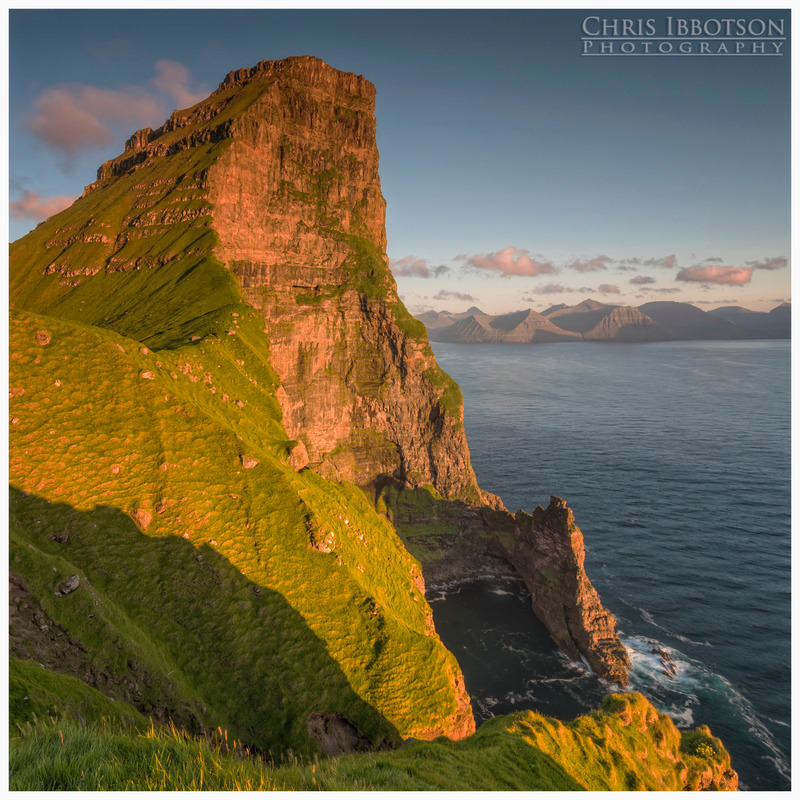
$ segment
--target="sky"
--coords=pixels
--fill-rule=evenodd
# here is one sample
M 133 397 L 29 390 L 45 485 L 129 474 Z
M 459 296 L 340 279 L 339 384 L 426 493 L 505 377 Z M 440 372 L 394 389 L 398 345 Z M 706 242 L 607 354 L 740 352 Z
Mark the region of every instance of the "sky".
M 387 202 L 388 257 L 402 298 L 414 314 L 428 309 L 460 311 L 475 304 L 488 314 L 577 303 L 589 297 L 610 303 L 638 305 L 655 300 L 687 301 L 706 309 L 733 304 L 764 311 L 790 299 L 790 11 L 593 10 L 573 11 L 146 10 L 134 11 L 12 10 L 9 25 L 10 239 L 16 239 L 79 196 L 102 162 L 119 154 L 132 131 L 160 125 L 174 109 L 189 106 L 212 91 L 230 70 L 293 55 L 315 55 L 335 68 L 364 75 L 375 84 L 382 189 Z M 667 18 L 707 21 L 716 19 L 785 20 L 785 41 L 773 40 L 785 55 L 766 57 L 730 55 L 595 56 L 601 34 L 641 35 L 627 46 L 643 48 L 649 19 L 657 37 L 666 35 Z M 717 51 L 721 42 L 710 29 L 700 37 Z M 749 49 L 755 40 L 736 37 L 725 44 Z M 621 30 L 622 18 L 645 28 Z M 621 47 L 625 39 L 605 39 L 606 46 Z

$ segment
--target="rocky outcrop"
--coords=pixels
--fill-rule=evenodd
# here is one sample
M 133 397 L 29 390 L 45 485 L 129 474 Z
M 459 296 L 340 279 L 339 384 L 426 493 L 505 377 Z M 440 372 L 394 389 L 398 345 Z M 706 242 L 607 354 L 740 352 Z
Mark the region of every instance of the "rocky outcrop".
M 513 537 L 502 537 L 494 544 L 523 577 L 531 594 L 534 611 L 544 623 L 559 648 L 574 661 L 585 659 L 594 672 L 627 687 L 630 661 L 626 650 L 616 635 L 614 618 L 603 606 L 584 569 L 585 554 L 582 533 L 574 521 L 573 513 L 562 498 L 552 496 L 547 508 L 538 507 L 531 516 L 522 511 L 515 514 Z
M 533 611 L 546 627 L 559 649 L 575 661 L 585 661 L 595 673 L 624 687 L 628 685 L 629 656 L 615 632 L 616 620 L 603 606 L 584 569 L 585 554 L 582 534 L 564 500 L 553 495 L 547 508 L 537 507 L 532 515 L 522 511 L 512 514 L 503 508 L 472 508 L 462 503 L 437 500 L 421 490 L 411 493 L 386 486 L 381 496 L 389 510 L 389 515 L 409 550 L 422 562 L 426 586 L 430 589 L 473 578 L 517 574 L 522 578 L 531 594 Z

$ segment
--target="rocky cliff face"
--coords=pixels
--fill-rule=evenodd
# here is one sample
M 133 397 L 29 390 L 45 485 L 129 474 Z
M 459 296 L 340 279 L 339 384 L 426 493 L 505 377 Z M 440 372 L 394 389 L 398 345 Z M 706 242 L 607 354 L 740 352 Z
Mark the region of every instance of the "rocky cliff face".
M 287 434 L 300 442 L 292 456 L 295 468 L 311 464 L 320 474 L 365 485 L 386 474 L 414 485 L 431 484 L 444 496 L 477 498 L 477 488 L 463 431 L 459 393 L 438 368 L 423 332 L 400 304 L 386 258 L 385 204 L 380 187 L 374 111 L 375 87 L 362 77 L 334 70 L 315 58 L 263 63 L 228 75 L 218 92 L 261 84 L 259 96 L 232 127 L 233 144 L 208 172 L 209 194 L 219 241 L 217 256 L 237 277 L 248 300 L 263 314 L 270 340 L 272 363 L 281 380 L 280 400 Z
M 582 533 L 574 521 L 574 516 L 564 500 L 554 496 L 546 509 L 538 507 L 531 516 L 521 511 L 515 515 L 514 538 L 498 540 L 499 549 L 524 578 L 532 596 L 534 610 L 543 621 L 561 650 L 576 661 L 584 657 L 595 672 L 624 686 L 628 684 L 629 656 L 615 633 L 616 621 L 603 606 L 584 569 L 585 554 Z
M 575 661 L 585 660 L 596 673 L 623 686 L 628 686 L 629 656 L 615 632 L 616 620 L 603 606 L 584 569 L 585 554 L 582 534 L 564 500 L 553 495 L 547 508 L 537 507 L 532 515 L 522 511 L 512 514 L 505 509 L 471 508 L 462 503 L 437 501 L 422 491 L 397 493 L 387 486 L 382 496 L 391 510 L 391 517 L 409 550 L 422 562 L 426 582 L 431 586 L 446 585 L 472 577 L 515 573 L 523 579 L 531 594 L 533 611 L 544 624 L 560 649 Z
M 303 533 L 315 550 L 334 558 L 330 535 L 341 545 L 354 537 L 347 515 L 304 509 L 312 487 L 323 510 L 326 496 L 313 473 L 377 490 L 397 483 L 403 492 L 425 492 L 464 535 L 449 542 L 471 565 L 490 556 L 512 564 L 529 583 L 538 613 L 568 655 L 582 654 L 603 674 L 624 682 L 624 650 L 585 575 L 578 540 L 560 541 L 557 513 L 542 518 L 510 515 L 499 500 L 479 490 L 469 459 L 459 388 L 438 368 L 421 324 L 411 318 L 398 298 L 385 253 L 384 201 L 380 191 L 374 117 L 374 88 L 364 78 L 335 70 L 316 59 L 303 56 L 232 72 L 210 97 L 188 110 L 176 111 L 160 129 L 139 131 L 130 138 L 123 154 L 100 167 L 97 180 L 74 205 L 15 246 L 11 296 L 21 308 L 113 332 L 147 345 L 141 377 L 178 392 L 259 458 L 242 451 L 235 462 L 259 474 L 272 470 L 293 488 L 273 501 L 277 509 L 297 492 Z M 440 673 L 448 676 L 447 702 L 456 707 L 425 734 L 465 735 L 473 722 L 459 671 L 443 661 Z M 335 562 L 357 583 L 380 584 L 381 559 L 348 560 Z M 374 663 L 352 668 L 351 681 L 395 661 L 387 650 Z M 267 503 L 275 477 L 252 494 L 252 502 Z M 551 323 L 530 314 L 521 322 L 534 333 Z M 270 537 L 269 508 L 252 517 Z M 282 475 L 287 463 L 302 474 Z M 380 627 L 370 610 L 365 624 Z M 418 588 L 412 599 L 424 611 Z M 610 654 L 606 664 L 599 652 L 605 646 Z M 366 547 L 367 534 L 352 545 Z

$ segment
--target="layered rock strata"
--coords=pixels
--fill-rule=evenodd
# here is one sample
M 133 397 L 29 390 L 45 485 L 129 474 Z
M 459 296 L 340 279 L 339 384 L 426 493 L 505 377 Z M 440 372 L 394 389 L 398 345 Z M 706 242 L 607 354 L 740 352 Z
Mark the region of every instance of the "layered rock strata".
M 280 379 L 276 391 L 285 430 L 292 441 L 286 452 L 290 466 L 376 490 L 387 481 L 396 481 L 407 491 L 424 486 L 468 519 L 467 530 L 477 519 L 479 536 L 461 538 L 462 554 L 477 549 L 514 565 L 530 585 L 537 611 L 565 652 L 602 665 L 602 657 L 590 655 L 605 643 L 622 664 L 621 648 L 583 571 L 582 552 L 555 543 L 556 522 L 546 522 L 539 536 L 539 519 L 509 515 L 498 499 L 478 489 L 463 428 L 462 398 L 457 386 L 437 365 L 422 325 L 411 317 L 399 300 L 386 255 L 385 204 L 380 189 L 373 86 L 362 77 L 336 71 L 317 59 L 301 56 L 232 72 L 209 98 L 172 116 L 160 129 L 139 131 L 128 140 L 125 153 L 101 166 L 97 180 L 67 215 L 72 223 L 47 234 L 55 243 L 44 267 L 32 247 L 17 254 L 18 276 L 39 269 L 38 283 L 26 278 L 13 288 L 16 300 L 46 296 L 48 312 L 116 330 L 154 346 L 179 347 L 237 334 L 239 314 L 261 313 L 269 343 L 268 363 Z M 90 314 L 72 292 L 79 283 L 83 298 L 91 296 L 91 281 L 128 280 L 127 271 L 147 273 L 135 279 L 150 290 L 170 326 L 146 339 L 152 308 L 142 302 L 115 308 L 113 293 Z M 236 290 L 218 289 L 201 317 L 179 287 L 198 265 L 215 259 L 227 269 Z M 547 572 L 566 571 L 557 592 L 540 579 Z M 528 315 L 522 322 L 533 331 L 544 331 L 549 321 Z M 608 666 L 603 673 L 622 680 L 620 670 Z M 472 721 L 464 700 L 464 726 Z
M 325 476 L 365 485 L 386 474 L 414 485 L 431 484 L 446 497 L 479 497 L 469 458 L 457 388 L 440 372 L 420 326 L 410 317 L 400 303 L 386 257 L 385 204 L 380 188 L 373 85 L 361 76 L 339 72 L 312 58 L 293 58 L 231 73 L 207 102 L 232 88 L 261 85 L 258 97 L 232 127 L 233 144 L 209 171 L 209 198 L 214 207 L 214 225 L 219 237 L 218 258 L 236 274 L 247 299 L 263 314 L 270 339 L 272 363 L 282 381 L 279 395 L 287 434 L 303 443 L 294 462 L 298 468 L 308 463 Z

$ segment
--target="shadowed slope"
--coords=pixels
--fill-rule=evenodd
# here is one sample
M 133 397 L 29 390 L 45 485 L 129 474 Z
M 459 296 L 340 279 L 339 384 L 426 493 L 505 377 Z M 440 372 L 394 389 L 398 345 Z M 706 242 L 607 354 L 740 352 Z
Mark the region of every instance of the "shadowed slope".
M 403 735 L 430 736 L 445 732 L 461 736 L 472 727 L 471 713 L 458 666 L 433 632 L 430 611 L 420 587 L 420 570 L 388 523 L 377 515 L 361 492 L 350 486 L 331 483 L 307 470 L 298 474 L 283 462 L 288 445 L 274 401 L 269 402 L 269 369 L 235 336 L 157 355 L 129 340 L 96 328 L 20 313 L 11 326 L 11 479 L 20 490 L 85 512 L 107 505 L 122 510 L 150 536 L 184 538 L 197 547 L 210 547 L 226 558 L 248 581 L 280 594 L 324 644 L 362 700 L 380 711 Z M 112 574 L 122 553 L 100 537 L 74 561 L 75 568 L 93 576 L 95 559 L 102 559 Z M 213 582 L 201 590 L 202 602 L 222 621 L 237 607 L 239 587 L 220 592 Z M 176 629 L 175 648 L 198 648 L 201 661 L 217 650 L 211 627 L 208 639 Z M 142 552 L 137 568 L 163 581 L 169 565 Z M 240 679 L 250 686 L 262 669 L 246 659 Z M 61 514 L 47 514 L 47 533 L 60 533 Z M 288 683 L 284 695 L 287 713 L 293 714 L 294 691 Z M 308 694 L 325 697 L 325 688 L 314 680 Z M 152 596 L 153 613 L 164 613 L 159 596 Z M 217 674 L 221 693 L 231 691 L 223 675 Z M 286 670 L 301 654 L 287 651 Z M 231 712 L 230 727 L 245 724 Z M 18 575 L 27 582 L 32 576 L 22 569 Z M 240 706 L 243 715 L 259 704 Z M 125 680 L 125 664 L 115 680 Z M 263 724 L 269 729 L 271 716 L 263 715 Z

